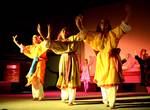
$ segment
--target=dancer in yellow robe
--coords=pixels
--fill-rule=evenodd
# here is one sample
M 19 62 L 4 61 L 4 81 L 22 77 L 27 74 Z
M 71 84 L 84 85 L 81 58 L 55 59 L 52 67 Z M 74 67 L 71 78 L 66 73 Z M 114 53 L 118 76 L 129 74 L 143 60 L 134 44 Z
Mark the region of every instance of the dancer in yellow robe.
M 123 35 L 124 35 L 131 30 L 131 26 L 128 25 L 128 19 L 130 15 L 130 7 L 127 5 L 125 9 L 126 13 L 127 14 L 125 18 L 121 23 L 120 25 L 114 28 L 112 28 L 109 22 L 109 20 L 105 19 L 100 19 L 99 24 L 98 22 L 97 30 L 94 32 L 90 31 L 92 32 L 86 30 L 83 24 L 83 16 L 77 16 L 76 19 L 76 24 L 78 28 L 80 31 L 80 39 L 81 37 L 84 41 L 85 42 L 89 44 L 93 50 L 97 52 L 96 70 L 94 78 L 94 80 L 98 87 L 101 87 L 101 90 L 103 102 L 105 104 L 111 108 L 115 108 L 115 102 L 116 94 L 118 86 L 120 83 L 120 75 L 117 73 L 120 72 L 118 66 L 119 61 L 117 53 L 114 51 L 117 47 L 119 42 Z
M 16 36 L 13 36 L 13 40 L 16 45 L 20 48 L 21 52 L 22 53 L 28 57 L 32 59 L 37 58 L 37 63 L 35 66 L 34 64 L 35 68 L 35 69 L 34 73 L 28 73 L 26 77 L 27 77 L 28 81 L 27 85 L 26 86 L 32 85 L 32 92 L 33 100 L 34 100 L 38 99 L 39 101 L 43 99 L 44 97 L 44 92 L 43 88 L 45 72 L 47 58 L 46 54 L 48 49 L 46 46 L 46 40 L 42 40 L 41 37 L 42 36 L 37 35 L 33 35 L 32 39 L 32 43 L 34 44 L 30 45 L 26 45 L 26 46 L 22 44 L 19 44 L 16 39 L 17 38 L 17 34 Z M 40 26 L 40 25 L 39 24 L 37 28 L 39 32 Z M 50 35 L 50 31 L 48 32 L 48 38 Z M 50 27 L 48 25 L 48 29 L 50 30 Z

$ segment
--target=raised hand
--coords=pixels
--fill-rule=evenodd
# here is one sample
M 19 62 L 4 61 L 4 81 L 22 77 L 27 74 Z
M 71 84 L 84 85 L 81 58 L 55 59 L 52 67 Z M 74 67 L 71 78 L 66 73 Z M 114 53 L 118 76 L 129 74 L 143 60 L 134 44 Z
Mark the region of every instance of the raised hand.
M 50 24 L 48 24 L 47 27 L 48 28 L 47 39 L 50 40 L 51 30 Z
M 18 43 L 16 39 L 17 37 L 17 35 L 13 36 L 12 35 L 13 41 L 20 49 L 20 44 Z
M 75 21 L 76 25 L 79 30 L 79 31 L 83 31 L 84 30 L 83 21 L 83 16 L 82 15 L 78 15 L 75 19 Z
M 39 23 L 37 26 L 37 30 L 40 35 L 41 32 L 41 28 Z
M 131 6 L 127 4 L 125 6 L 125 10 L 127 13 L 131 13 Z
M 128 21 L 131 15 L 131 6 L 127 4 L 126 3 L 125 8 L 126 16 L 124 21 L 126 22 L 124 23 L 128 23 Z
M 43 35 L 42 36 L 41 28 L 40 24 L 37 25 L 37 30 L 40 36 L 44 41 L 45 39 Z
M 12 35 L 13 41 L 14 42 L 16 42 L 17 35 L 13 36 Z
M 21 54 L 22 53 L 24 48 L 24 45 L 23 44 L 19 44 L 16 39 L 17 37 L 17 35 L 13 36 L 12 36 L 14 44 L 15 43 L 20 49 Z

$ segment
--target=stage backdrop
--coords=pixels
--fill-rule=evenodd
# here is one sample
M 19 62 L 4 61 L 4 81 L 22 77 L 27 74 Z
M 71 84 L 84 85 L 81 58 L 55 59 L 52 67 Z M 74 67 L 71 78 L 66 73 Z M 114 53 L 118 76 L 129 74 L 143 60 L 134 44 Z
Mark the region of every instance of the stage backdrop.
M 149 54 L 150 52 L 150 44 L 149 46 L 150 38 L 150 30 L 149 32 L 150 26 L 150 21 L 149 23 L 150 17 L 149 9 L 150 10 L 149 2 L 150 4 L 149 0 L 133 0 L 129 2 L 131 5 L 132 12 L 131 17 L 129 20 L 129 23 L 132 27 L 132 31 L 125 35 L 121 40 L 119 44 L 119 46 L 121 49 L 121 53 L 122 57 L 126 56 L 129 52 L 132 55 L 139 54 L 140 50 L 143 48 L 147 49 Z M 98 21 L 101 17 L 105 17 L 109 19 L 111 24 L 112 24 L 112 27 L 114 27 L 118 25 L 120 25 L 121 21 L 125 18 L 124 6 L 123 2 L 118 2 L 120 3 L 113 3 L 109 5 L 105 5 L 100 7 L 97 6 L 97 7 L 90 8 L 83 11 L 84 20 L 85 25 L 88 30 L 95 31 Z
M 136 77 L 135 83 L 140 82 L 140 76 L 139 71 L 140 73 L 140 68 L 138 63 L 135 59 L 134 57 L 138 54 L 139 55 L 141 49 L 143 48 L 147 49 L 147 50 L 150 56 L 150 44 L 149 46 L 150 40 L 150 33 L 149 28 L 150 30 L 150 24 L 149 19 L 150 21 L 150 16 L 149 9 L 150 11 L 149 1 L 147 0 L 133 0 L 129 2 L 131 5 L 131 10 L 132 12 L 131 17 L 129 21 L 129 23 L 132 27 L 132 31 L 122 37 L 118 46 L 120 49 L 121 47 L 121 57 L 122 59 L 128 56 L 129 56 L 129 58 L 127 62 L 123 65 L 123 68 L 126 73 L 133 73 L 133 72 L 137 73 L 135 77 Z M 113 3 L 109 5 L 105 5 L 100 7 L 95 7 L 89 8 L 83 11 L 84 21 L 85 27 L 90 31 L 95 31 L 98 22 L 101 17 L 104 17 L 109 19 L 112 26 L 113 27 L 120 25 L 121 22 L 125 17 L 124 5 L 123 2 L 119 2 L 121 3 Z M 87 58 L 90 64 L 90 75 L 93 76 L 94 76 L 95 72 L 95 67 L 96 57 L 94 51 L 86 44 L 85 43 L 82 53 L 84 57 L 81 58 Z M 129 80 L 126 82 L 130 82 L 132 81 L 132 77 L 130 76 L 129 78 L 125 78 Z

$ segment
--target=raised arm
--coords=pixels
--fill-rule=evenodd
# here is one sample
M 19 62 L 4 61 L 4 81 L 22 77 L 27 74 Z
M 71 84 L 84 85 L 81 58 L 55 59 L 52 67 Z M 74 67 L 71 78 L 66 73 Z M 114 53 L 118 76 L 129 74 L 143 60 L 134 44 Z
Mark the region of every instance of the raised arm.
M 85 29 L 85 28 L 83 24 L 83 16 L 82 15 L 78 15 L 75 19 L 75 21 L 76 25 L 79 30 L 80 31 L 86 30 Z
M 48 30 L 47 33 L 48 31 L 46 39 L 49 40 L 50 40 L 51 32 L 50 24 L 47 25 Z
M 44 36 L 41 31 L 41 27 L 39 23 L 37 26 L 37 30 L 40 35 L 41 36 L 43 40 L 49 40 L 50 39 L 51 31 L 50 24 L 47 25 L 48 31 L 47 30 L 48 34 L 47 32 L 47 37 Z
M 17 35 L 13 36 L 12 36 L 14 44 L 15 43 L 20 49 L 21 54 L 22 53 L 24 48 L 24 45 L 23 44 L 19 44 L 16 39 L 17 37 Z
M 37 30 L 39 34 L 42 38 L 44 41 L 45 39 L 41 31 L 41 27 L 39 23 L 37 26 Z
M 129 20 L 129 19 L 131 15 L 131 9 L 130 5 L 125 5 L 125 11 L 126 15 L 124 21 L 127 25 Z
M 13 36 L 12 36 L 14 44 L 15 43 L 20 49 L 22 44 L 19 44 L 16 39 L 17 37 L 17 35 Z
M 132 27 L 128 24 L 130 16 L 131 16 L 131 9 L 130 5 L 125 5 L 125 17 L 121 23 L 120 27 L 124 33 L 127 33 L 132 30 Z

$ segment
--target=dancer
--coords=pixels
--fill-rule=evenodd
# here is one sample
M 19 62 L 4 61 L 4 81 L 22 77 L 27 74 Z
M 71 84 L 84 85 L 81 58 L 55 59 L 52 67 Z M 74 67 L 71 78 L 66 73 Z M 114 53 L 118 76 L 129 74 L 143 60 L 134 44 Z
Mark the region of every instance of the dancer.
M 101 90 L 103 103 L 110 107 L 111 109 L 115 108 L 116 93 L 117 91 L 118 85 L 120 84 L 120 80 L 118 72 L 118 56 L 117 58 L 115 54 L 112 54 L 114 49 L 117 48 L 119 42 L 122 36 L 129 32 L 131 29 L 132 28 L 128 25 L 128 21 L 130 14 L 130 7 L 128 6 L 126 6 L 125 10 L 127 15 L 120 25 L 115 28 L 112 29 L 111 24 L 110 26 L 109 20 L 105 19 L 100 19 L 99 23 L 98 23 L 96 32 L 91 32 L 86 30 L 83 24 L 83 16 L 78 16 L 76 19 L 76 24 L 78 28 L 80 31 L 80 36 L 84 41 L 85 42 L 89 44 L 93 50 L 97 51 L 96 71 L 95 74 L 94 79 L 98 87 L 101 87 Z
M 84 90 L 86 93 L 89 87 L 90 77 L 90 72 L 89 68 L 88 59 L 86 59 L 85 58 L 84 63 L 82 66 L 81 72 L 82 70 L 81 78 L 81 82 L 83 82 L 84 86 Z
M 59 64 L 59 76 L 58 81 L 56 85 L 60 90 L 61 88 L 61 100 L 64 102 L 68 100 L 69 95 L 68 90 L 70 88 L 66 87 L 65 81 L 65 77 L 67 74 L 67 70 L 68 60 L 69 56 L 67 52 L 65 52 L 61 54 Z M 62 28 L 58 36 L 57 37 L 57 41 L 63 41 L 61 42 L 65 41 L 66 32 L 66 28 Z M 61 84 L 58 83 L 62 82 L 61 83 Z M 62 83 L 63 81 L 64 83 L 65 84 Z
M 60 59 L 59 68 L 59 77 L 56 85 L 61 91 L 61 97 L 62 101 L 67 101 L 65 100 L 69 99 L 68 105 L 73 105 L 75 101 L 76 93 L 76 89 L 81 86 L 80 78 L 79 63 L 77 54 L 78 48 L 81 44 L 80 44 L 81 42 L 78 36 L 79 35 L 73 35 L 67 38 L 65 38 L 66 29 L 62 29 L 58 37 L 58 39 L 54 41 L 50 40 L 49 45 L 49 49 L 53 51 L 55 54 L 59 54 L 61 55 Z
M 46 46 L 46 41 L 43 37 L 42 35 L 43 40 L 42 38 L 41 40 L 41 36 L 37 35 L 33 35 L 32 39 L 32 43 L 34 44 L 30 45 L 26 45 L 26 46 L 22 44 L 19 44 L 16 39 L 17 38 L 17 34 L 16 36 L 13 36 L 13 40 L 16 45 L 20 48 L 21 52 L 22 53 L 28 57 L 32 59 L 33 59 L 31 67 L 29 71 L 29 72 L 26 77 L 27 77 L 28 81 L 26 85 L 27 86 L 32 85 L 32 94 L 33 100 L 37 100 L 37 98 L 40 102 L 44 97 L 44 92 L 43 88 L 45 72 L 47 58 L 46 54 L 48 49 Z M 48 25 L 48 32 L 47 39 L 50 38 L 50 25 Z M 40 27 L 40 25 L 38 24 L 37 28 L 39 33 Z

